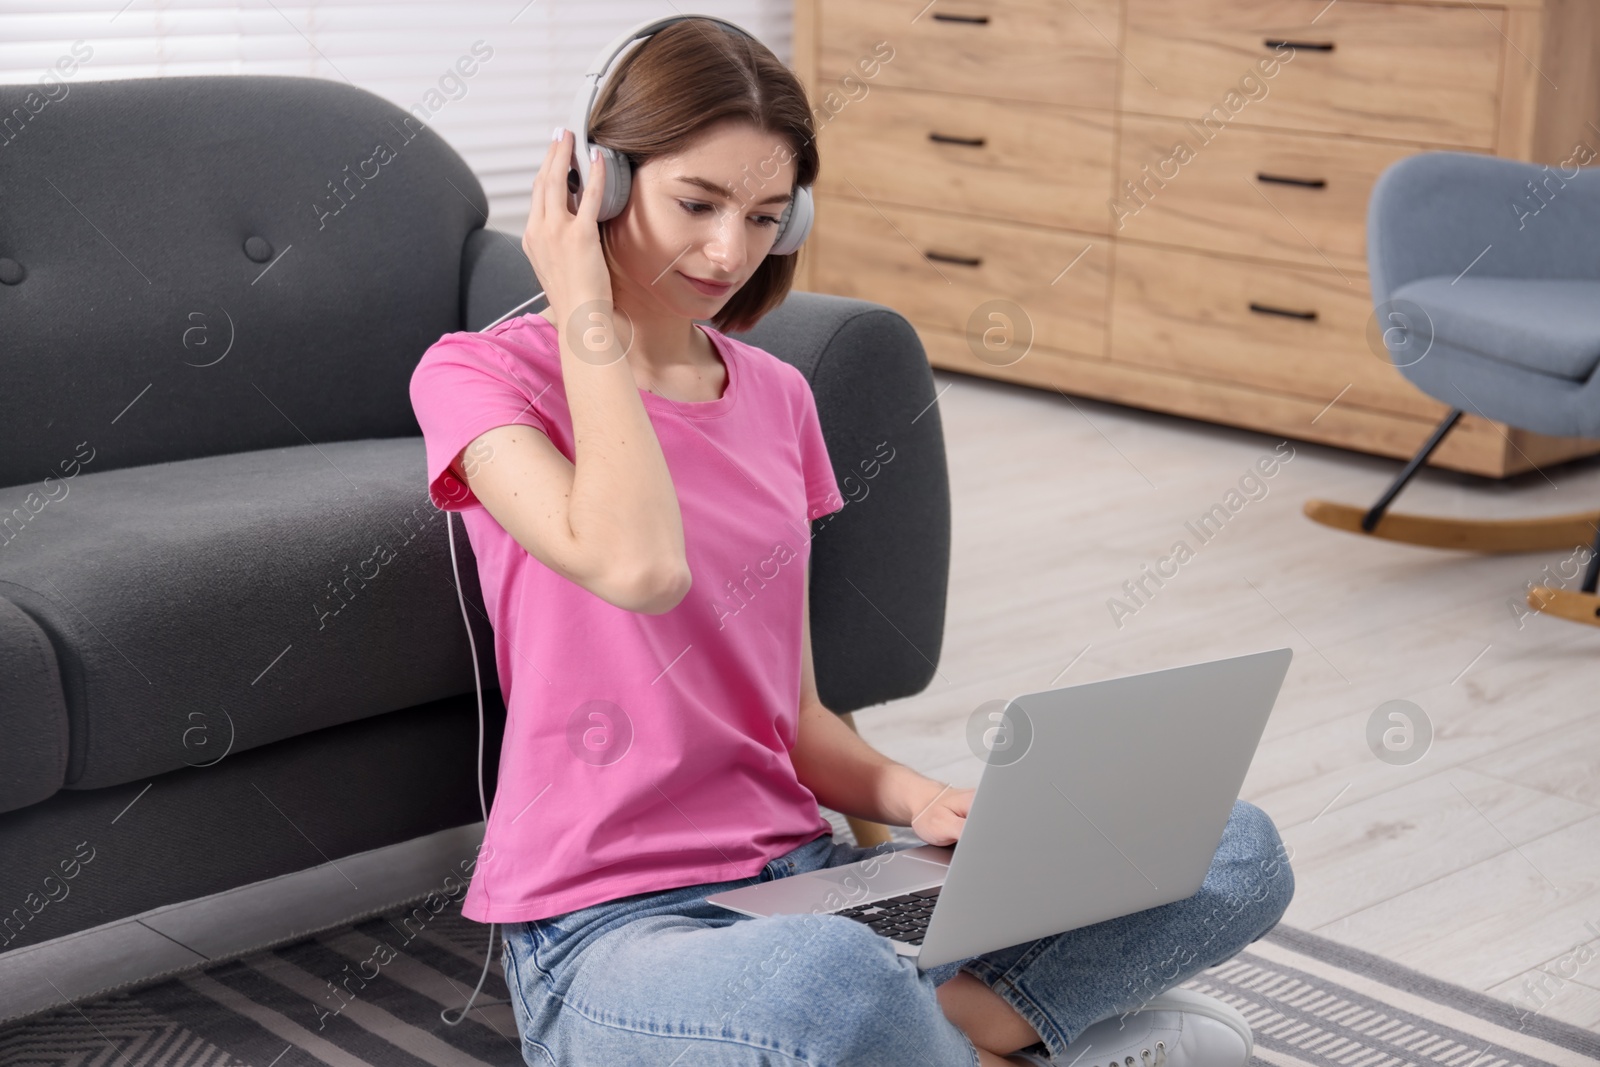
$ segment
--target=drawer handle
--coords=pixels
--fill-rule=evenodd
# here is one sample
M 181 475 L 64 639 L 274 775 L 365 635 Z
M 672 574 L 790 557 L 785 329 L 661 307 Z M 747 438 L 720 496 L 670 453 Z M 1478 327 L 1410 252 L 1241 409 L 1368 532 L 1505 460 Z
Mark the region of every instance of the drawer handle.
M 1318 315 L 1316 311 L 1298 311 L 1275 307 L 1255 302 L 1251 302 L 1248 309 L 1254 313 L 1284 317 L 1307 321 L 1316 321 Z
M 1309 179 L 1258 173 L 1257 180 L 1264 183 L 1275 183 L 1310 188 L 1321 189 L 1326 187 L 1327 183 L 1325 179 Z
M 1335 50 L 1335 42 L 1303 42 L 1275 39 L 1268 39 L 1264 41 L 1264 46 L 1270 49 L 1275 49 L 1286 47 L 1296 50 L 1331 52 Z
M 926 259 L 970 267 L 979 267 L 982 261 L 980 257 L 971 257 L 954 255 L 933 251 L 928 251 L 923 253 Z
M 936 143 L 952 144 L 975 147 L 980 147 L 984 146 L 986 139 L 981 137 L 975 138 L 968 138 L 946 135 L 931 131 L 928 135 L 928 139 Z
M 932 17 L 936 20 L 941 21 L 980 25 L 989 24 L 989 15 L 963 15 L 935 12 Z

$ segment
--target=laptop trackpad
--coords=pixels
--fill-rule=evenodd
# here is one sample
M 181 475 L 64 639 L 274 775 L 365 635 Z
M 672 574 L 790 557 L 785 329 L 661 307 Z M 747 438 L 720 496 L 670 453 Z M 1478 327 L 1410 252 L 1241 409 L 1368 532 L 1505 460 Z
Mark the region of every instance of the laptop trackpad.
M 707 902 L 751 916 L 835 911 L 853 905 L 943 884 L 948 870 L 948 863 L 913 857 L 897 851 L 844 866 L 814 870 L 714 894 L 705 898 Z
M 911 857 L 890 853 L 886 859 L 861 861 L 836 868 L 825 868 L 809 872 L 809 876 L 838 884 L 843 887 L 850 902 L 879 898 L 940 884 L 947 872 L 947 866 Z

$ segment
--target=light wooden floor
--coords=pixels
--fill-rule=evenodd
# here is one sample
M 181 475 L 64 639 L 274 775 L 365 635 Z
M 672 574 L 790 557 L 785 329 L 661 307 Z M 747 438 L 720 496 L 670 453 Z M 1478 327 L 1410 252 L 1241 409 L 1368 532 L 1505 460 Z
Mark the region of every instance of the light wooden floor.
M 933 684 L 919 696 L 856 712 L 861 734 L 891 757 L 961 786 L 975 785 L 982 767 L 962 739 L 966 718 L 981 702 L 1058 684 L 1082 682 L 1286 645 L 1295 649 L 1291 668 L 1242 793 L 1273 816 L 1292 851 L 1298 890 L 1285 922 L 1575 1024 L 1600 1029 L 1600 629 L 1514 612 L 1528 582 L 1573 555 L 1565 552 L 1492 558 L 1384 544 L 1318 527 L 1300 514 L 1307 496 L 1370 504 L 1398 468 L 1398 462 L 1293 441 L 1295 456 L 1204 546 L 1184 526 L 1222 498 L 1281 439 L 938 370 L 953 500 L 954 543 L 945 646 Z M 1600 505 L 1600 460 L 1585 460 L 1500 483 L 1426 470 L 1399 497 L 1406 510 L 1451 515 L 1522 517 Z M 1425 757 L 1406 767 L 1380 762 L 1365 743 L 1367 720 L 1381 703 L 1409 700 L 1426 712 L 1436 733 Z M 1198 551 L 1136 614 L 1117 625 L 1105 602 L 1182 538 Z

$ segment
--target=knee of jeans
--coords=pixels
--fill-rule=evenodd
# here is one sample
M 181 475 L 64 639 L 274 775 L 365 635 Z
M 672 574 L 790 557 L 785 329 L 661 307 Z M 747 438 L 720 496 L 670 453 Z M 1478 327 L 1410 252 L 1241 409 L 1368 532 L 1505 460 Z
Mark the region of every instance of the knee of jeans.
M 783 947 L 764 954 L 764 961 L 777 961 L 773 966 L 759 965 L 740 977 L 738 988 L 729 988 L 724 1022 L 738 1030 L 783 1032 L 821 1063 L 882 1063 L 885 1020 L 915 987 L 915 976 L 901 963 L 887 940 L 864 926 L 838 915 L 777 916 L 761 920 L 772 925 L 774 945 Z
M 1275 925 L 1288 908 L 1294 893 L 1295 881 L 1287 850 L 1272 819 L 1259 807 L 1242 800 L 1237 802 L 1234 816 L 1240 823 L 1242 844 L 1240 860 L 1244 872 L 1238 890 L 1243 896 L 1243 907 L 1249 914 L 1258 937 Z
M 919 991 L 919 981 L 914 967 L 902 962 L 887 939 L 860 924 L 847 920 L 831 933 L 818 967 L 830 976 L 825 985 L 824 999 L 817 1002 L 826 1020 L 829 1063 L 876 1063 L 897 1062 L 895 1053 L 906 1054 L 907 1034 L 917 1029 L 917 1022 L 905 1018 Z

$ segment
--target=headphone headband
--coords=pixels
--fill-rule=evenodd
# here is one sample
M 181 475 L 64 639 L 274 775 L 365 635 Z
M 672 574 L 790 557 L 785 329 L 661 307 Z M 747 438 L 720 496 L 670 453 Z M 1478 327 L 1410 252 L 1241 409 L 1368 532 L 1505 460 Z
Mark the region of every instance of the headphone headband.
M 743 36 L 752 37 L 746 30 L 734 23 L 715 16 L 695 14 L 681 14 L 647 20 L 624 32 L 603 48 L 585 72 L 574 100 L 573 111 L 569 127 L 575 131 L 575 162 L 581 178 L 586 185 L 589 178 L 589 161 L 586 150 L 589 117 L 611 66 L 620 54 L 636 41 L 647 38 L 667 26 L 691 19 L 702 19 L 720 24 Z

